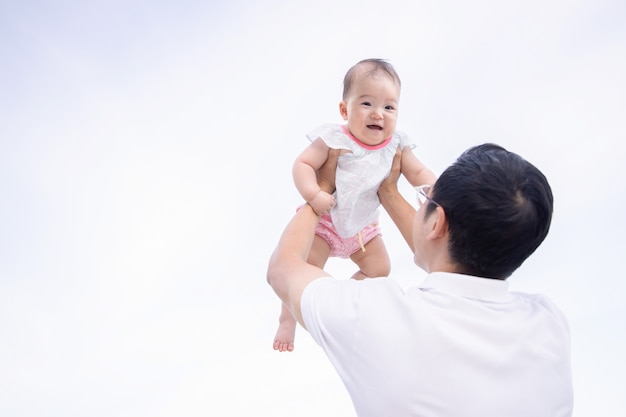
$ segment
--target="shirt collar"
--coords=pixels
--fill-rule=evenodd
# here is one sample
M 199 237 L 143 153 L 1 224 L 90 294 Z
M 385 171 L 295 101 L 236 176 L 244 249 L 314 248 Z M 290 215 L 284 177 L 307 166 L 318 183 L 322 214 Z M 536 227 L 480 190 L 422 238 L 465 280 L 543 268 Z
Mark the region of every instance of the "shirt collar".
M 511 301 L 512 297 L 509 291 L 509 282 L 504 280 L 492 279 L 454 273 L 442 272 L 435 272 L 428 275 L 419 286 L 422 289 L 433 289 L 450 294 L 468 298 L 477 299 L 485 301 L 502 303 Z
M 376 150 L 381 149 L 388 145 L 391 141 L 393 137 L 393 135 L 386 139 L 381 143 L 377 145 L 368 145 L 364 143 L 351 134 L 346 125 L 342 125 L 343 130 L 346 135 L 360 146 L 366 149 L 371 150 Z

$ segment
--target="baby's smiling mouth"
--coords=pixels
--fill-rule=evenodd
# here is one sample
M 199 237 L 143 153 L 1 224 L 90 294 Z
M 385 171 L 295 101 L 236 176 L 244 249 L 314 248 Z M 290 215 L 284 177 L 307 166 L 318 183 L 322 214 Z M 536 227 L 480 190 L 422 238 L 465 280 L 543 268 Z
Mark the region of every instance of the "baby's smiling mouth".
M 368 125 L 366 126 L 370 129 L 377 130 L 382 130 L 384 129 L 380 126 L 376 125 Z

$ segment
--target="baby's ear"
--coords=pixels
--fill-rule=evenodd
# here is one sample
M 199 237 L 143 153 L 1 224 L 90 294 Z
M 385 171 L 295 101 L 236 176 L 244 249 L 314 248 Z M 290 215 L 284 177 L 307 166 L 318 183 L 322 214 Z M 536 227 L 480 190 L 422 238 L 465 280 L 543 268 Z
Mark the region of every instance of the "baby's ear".
M 343 120 L 347 120 L 348 118 L 347 105 L 345 101 L 341 101 L 339 104 L 340 115 L 342 116 Z

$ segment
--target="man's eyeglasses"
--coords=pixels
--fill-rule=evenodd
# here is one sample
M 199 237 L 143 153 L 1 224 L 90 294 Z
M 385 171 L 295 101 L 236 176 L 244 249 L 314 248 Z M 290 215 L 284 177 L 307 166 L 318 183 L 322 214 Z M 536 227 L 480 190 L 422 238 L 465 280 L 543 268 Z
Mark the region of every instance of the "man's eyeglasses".
M 441 205 L 432 199 L 429 195 L 431 191 L 432 187 L 432 185 L 419 185 L 421 186 L 416 186 L 415 189 L 417 193 L 417 201 L 419 206 L 421 206 L 428 202 L 430 202 L 436 205 L 441 207 Z

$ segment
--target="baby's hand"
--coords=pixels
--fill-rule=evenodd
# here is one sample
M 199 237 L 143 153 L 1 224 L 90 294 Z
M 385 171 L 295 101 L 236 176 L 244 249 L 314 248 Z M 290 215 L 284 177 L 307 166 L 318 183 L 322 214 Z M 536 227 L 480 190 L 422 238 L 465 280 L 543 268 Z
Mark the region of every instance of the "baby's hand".
M 335 201 L 334 197 L 330 194 L 324 191 L 320 190 L 317 194 L 309 203 L 315 212 L 319 215 L 327 214 L 334 205 Z

